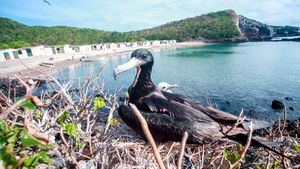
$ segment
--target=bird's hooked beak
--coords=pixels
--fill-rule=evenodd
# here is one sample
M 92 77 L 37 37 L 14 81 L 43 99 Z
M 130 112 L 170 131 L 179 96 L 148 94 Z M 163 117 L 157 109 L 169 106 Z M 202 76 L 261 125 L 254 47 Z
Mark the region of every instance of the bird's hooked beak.
M 122 73 L 126 71 L 137 67 L 145 63 L 144 62 L 144 61 L 141 60 L 134 57 L 130 59 L 127 63 L 120 65 L 115 68 L 113 73 L 114 77 L 115 81 L 117 77 L 117 76 Z

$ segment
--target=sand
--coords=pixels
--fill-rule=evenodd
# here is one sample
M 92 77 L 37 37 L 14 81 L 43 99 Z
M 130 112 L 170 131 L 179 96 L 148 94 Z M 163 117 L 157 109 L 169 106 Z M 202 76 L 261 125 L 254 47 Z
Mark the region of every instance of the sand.
M 34 78 L 39 78 L 44 76 L 43 73 L 47 73 L 52 72 L 52 73 L 68 66 L 81 63 L 78 59 L 84 54 L 80 54 L 72 58 L 64 55 L 59 56 L 37 57 L 27 58 L 23 59 L 0 62 L 0 77 L 12 77 L 16 74 L 27 79 Z M 199 41 L 191 41 L 189 42 L 180 42 L 172 45 L 156 46 L 150 46 L 145 48 L 151 49 L 172 48 L 192 46 L 200 46 L 206 43 Z M 87 54 L 91 59 L 108 55 L 112 57 L 120 55 L 122 53 L 130 52 L 138 48 L 124 48 L 124 49 L 105 51 L 105 53 L 101 53 Z M 44 62 L 50 62 L 54 64 L 54 67 L 47 67 L 39 65 Z M 54 58 L 53 61 L 49 61 L 49 58 Z

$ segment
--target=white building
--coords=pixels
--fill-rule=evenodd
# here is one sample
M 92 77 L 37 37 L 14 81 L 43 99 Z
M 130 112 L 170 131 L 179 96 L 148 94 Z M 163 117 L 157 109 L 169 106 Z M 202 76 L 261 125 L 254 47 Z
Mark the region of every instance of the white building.
M 83 45 L 79 46 L 79 51 L 82 53 L 87 53 L 91 52 L 91 46 L 89 45 Z
M 150 45 L 155 46 L 159 46 L 160 45 L 160 41 L 156 40 L 153 41 L 152 42 L 151 40 Z
M 115 43 L 110 43 L 109 45 L 109 49 L 113 50 L 117 49 L 117 44 Z
M 13 49 L 4 49 L 6 50 L 1 50 L 0 53 L 0 61 L 12 60 L 17 59 L 18 59 L 18 56 L 15 51 L 17 50 Z
M 64 45 L 63 47 L 65 55 L 66 54 L 74 54 L 75 52 L 72 48 L 72 46 L 70 45 Z
M 45 49 L 43 45 L 39 45 L 41 46 L 34 46 L 23 48 L 23 51 L 24 49 L 27 55 L 27 57 L 35 56 L 36 57 L 44 57 L 45 55 Z
M 79 46 L 72 46 L 72 50 L 75 52 L 80 52 L 80 50 Z
M 94 51 L 99 49 L 99 46 L 97 44 L 93 44 L 92 46 L 91 44 L 91 50 Z
M 117 45 L 117 49 L 118 48 L 122 49 L 127 47 L 126 46 L 124 43 L 118 43 Z
M 169 41 L 167 40 L 164 40 L 160 41 L 161 46 L 162 45 L 166 45 L 169 44 Z
M 58 52 L 56 52 L 56 47 L 54 46 L 45 46 L 44 48 L 45 56 L 49 56 L 54 55 Z
M 138 46 L 137 42 L 131 42 L 131 47 L 135 47 L 134 48 L 138 47 Z
M 107 49 L 107 45 L 105 44 L 99 44 L 99 50 L 106 50 Z
M 172 44 L 176 44 L 177 41 L 175 40 L 170 40 L 169 43 Z

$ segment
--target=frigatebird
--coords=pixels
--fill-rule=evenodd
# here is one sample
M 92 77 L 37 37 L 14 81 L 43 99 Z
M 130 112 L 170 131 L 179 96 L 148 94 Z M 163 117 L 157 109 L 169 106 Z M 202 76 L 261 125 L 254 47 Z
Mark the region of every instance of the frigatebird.
M 159 142 L 174 141 L 179 141 L 182 139 L 184 132 L 188 132 L 189 136 L 187 142 L 194 144 L 207 144 L 212 143 L 221 139 L 226 138 L 245 144 L 247 139 L 247 135 L 248 129 L 247 124 L 251 119 L 246 118 L 243 124 L 233 128 L 232 127 L 236 122 L 238 118 L 237 116 L 221 111 L 202 106 L 196 103 L 184 96 L 180 94 L 171 93 L 160 90 L 155 86 L 151 79 L 152 67 L 154 63 L 154 59 L 152 53 L 146 49 L 138 49 L 132 52 L 131 59 L 126 63 L 116 67 L 113 73 L 115 79 L 120 74 L 130 69 L 136 68 L 137 70 L 133 83 L 128 89 L 129 99 L 129 103 L 135 104 L 147 122 L 151 133 L 154 139 Z M 127 125 L 140 134 L 144 135 L 140 124 L 131 107 L 127 105 L 120 105 L 118 109 L 118 114 Z M 270 142 L 255 138 L 251 140 L 251 146 L 260 146 L 272 150 L 270 147 L 273 145 L 278 145 L 277 142 Z M 253 130 L 263 128 L 272 124 L 259 122 L 252 126 L 254 126 Z
M 42 1 L 46 3 L 50 6 L 51 6 L 50 2 L 46 0 L 44 0 Z

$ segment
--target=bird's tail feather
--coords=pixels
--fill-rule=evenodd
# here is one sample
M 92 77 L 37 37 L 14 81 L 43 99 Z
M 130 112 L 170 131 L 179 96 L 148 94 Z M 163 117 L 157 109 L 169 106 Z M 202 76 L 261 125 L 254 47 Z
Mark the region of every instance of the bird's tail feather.
M 287 158 L 290 159 L 290 158 L 281 153 L 271 147 L 277 147 L 283 145 L 283 143 L 282 142 L 270 141 L 264 140 L 263 138 L 257 137 L 255 137 L 251 139 L 251 141 L 250 146 L 257 147 L 261 147 L 273 152 L 277 154 Z M 235 141 L 240 143 L 244 145 L 247 143 L 248 135 L 244 134 L 236 134 L 238 135 L 228 136 L 227 137 L 227 138 Z

